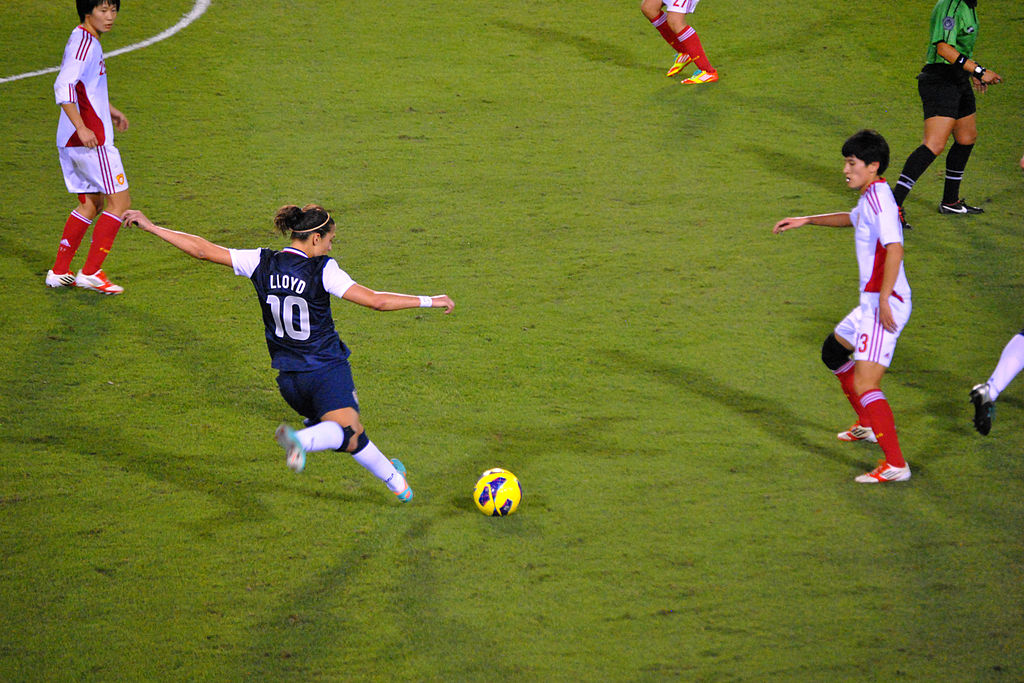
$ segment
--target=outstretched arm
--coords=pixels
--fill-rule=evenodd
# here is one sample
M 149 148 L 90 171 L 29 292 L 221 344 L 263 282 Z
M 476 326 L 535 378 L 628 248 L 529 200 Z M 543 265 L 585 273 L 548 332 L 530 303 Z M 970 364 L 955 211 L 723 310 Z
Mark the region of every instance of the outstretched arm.
M 841 213 L 823 214 L 819 215 L 799 217 L 789 217 L 781 220 L 776 223 L 773 228 L 773 234 L 779 234 L 785 231 L 808 224 L 824 226 L 838 227 L 853 226 L 848 212 Z
M 157 236 L 195 258 L 227 266 L 232 266 L 231 256 L 228 249 L 210 242 L 204 238 L 187 233 L 171 230 L 155 225 L 139 210 L 127 210 L 123 217 L 123 225 L 136 225 L 143 230 Z
M 358 284 L 352 284 L 341 298 L 380 311 L 388 311 L 420 307 L 432 307 L 444 308 L 446 314 L 452 312 L 455 303 L 446 295 L 420 296 L 375 291 Z

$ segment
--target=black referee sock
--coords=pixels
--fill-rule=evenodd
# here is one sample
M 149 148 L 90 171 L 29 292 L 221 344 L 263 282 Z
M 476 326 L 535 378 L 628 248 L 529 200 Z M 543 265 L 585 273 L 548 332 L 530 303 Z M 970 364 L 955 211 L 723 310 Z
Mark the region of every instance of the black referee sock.
M 953 204 L 959 200 L 959 191 L 965 168 L 974 145 L 964 145 L 954 142 L 946 158 L 946 171 L 943 198 L 943 204 Z
M 897 205 L 901 206 L 918 179 L 927 169 L 937 156 L 928 147 L 922 144 L 908 157 L 893 192 Z

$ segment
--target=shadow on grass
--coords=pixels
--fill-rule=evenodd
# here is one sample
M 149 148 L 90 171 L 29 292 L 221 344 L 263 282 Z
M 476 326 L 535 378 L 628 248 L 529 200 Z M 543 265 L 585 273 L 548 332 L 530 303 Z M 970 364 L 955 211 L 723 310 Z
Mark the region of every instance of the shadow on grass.
M 649 67 L 636 61 L 632 53 L 619 47 L 614 43 L 599 41 L 585 37 L 577 32 L 562 31 L 538 26 L 527 25 L 499 19 L 493 19 L 488 22 L 505 30 L 524 35 L 544 43 L 565 45 L 577 49 L 588 61 L 606 63 L 619 67 L 646 71 Z
M 747 421 L 779 442 L 792 444 L 793 448 L 814 457 L 830 460 L 846 467 L 857 469 L 870 468 L 874 463 L 874 455 L 880 455 L 880 451 L 862 451 L 860 457 L 843 455 L 825 446 L 834 438 L 825 426 L 808 420 L 786 407 L 777 395 L 763 395 L 751 390 L 732 387 L 716 377 L 702 370 L 668 362 L 658 358 L 646 357 L 637 352 L 604 352 L 610 365 L 619 365 L 622 369 L 676 386 L 682 395 L 690 395 L 698 402 L 710 401 L 718 404 L 740 419 Z M 821 436 L 815 442 L 803 436 L 800 432 L 810 430 Z M 840 391 L 837 384 L 834 391 Z
M 70 209 L 62 216 L 59 209 L 55 209 L 52 230 L 52 242 L 44 239 L 27 240 L 16 234 L 12 235 L 0 232 L 0 248 L 6 256 L 14 257 L 24 262 L 28 271 L 39 275 L 39 280 L 30 282 L 28 286 L 43 286 L 43 279 L 48 269 L 52 267 L 60 235 L 61 226 L 58 221 L 66 220 Z M 87 251 L 89 245 L 87 241 L 83 244 L 82 255 Z M 20 287 L 26 283 L 19 283 Z
M 214 336 L 197 335 L 182 318 L 156 315 L 125 300 L 84 291 L 44 291 L 45 296 L 57 298 L 45 319 L 40 317 L 25 331 L 32 341 L 24 351 L 9 357 L 0 378 L 8 388 L 0 402 L 11 426 L 0 439 L 7 453 L 37 447 L 79 455 L 176 488 L 209 497 L 223 508 L 189 525 L 197 535 L 207 535 L 217 528 L 265 520 L 278 516 L 260 499 L 263 494 L 282 494 L 345 503 L 370 501 L 382 493 L 368 488 L 348 495 L 296 477 L 287 470 L 271 432 L 252 434 L 252 412 L 274 415 L 287 410 L 282 399 L 261 390 L 238 391 L 237 367 L 209 363 L 219 352 Z M 261 480 L 256 472 L 239 477 L 238 454 L 255 463 L 249 451 L 259 458 L 273 458 L 281 473 Z M 333 452 L 321 462 L 332 478 L 340 467 L 353 477 L 371 477 L 348 456 L 335 460 Z M 116 330 L 134 329 L 129 343 Z M 231 450 L 209 451 L 219 445 L 235 446 Z M 218 424 L 214 412 L 229 416 Z M 134 348 L 117 351 L 126 343 Z
M 843 189 L 841 172 L 842 168 L 842 159 L 837 150 L 835 158 L 827 160 L 833 163 L 817 163 L 806 155 L 787 152 L 774 147 L 748 143 L 739 145 L 735 149 L 758 161 L 764 167 L 768 169 L 774 178 L 789 178 L 794 181 L 818 187 L 825 191 L 833 193 Z M 857 200 L 853 194 L 847 202 L 839 202 L 836 206 L 804 207 L 804 212 L 848 211 Z

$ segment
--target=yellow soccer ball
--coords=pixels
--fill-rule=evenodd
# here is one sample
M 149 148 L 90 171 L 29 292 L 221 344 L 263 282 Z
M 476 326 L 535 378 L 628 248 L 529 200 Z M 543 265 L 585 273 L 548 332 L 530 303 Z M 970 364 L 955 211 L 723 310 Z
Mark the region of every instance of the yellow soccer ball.
M 478 480 L 474 489 L 474 501 L 479 510 L 485 515 L 494 516 L 508 516 L 515 512 L 522 499 L 522 490 L 519 480 L 513 473 L 501 468 L 493 468 L 484 472 Z

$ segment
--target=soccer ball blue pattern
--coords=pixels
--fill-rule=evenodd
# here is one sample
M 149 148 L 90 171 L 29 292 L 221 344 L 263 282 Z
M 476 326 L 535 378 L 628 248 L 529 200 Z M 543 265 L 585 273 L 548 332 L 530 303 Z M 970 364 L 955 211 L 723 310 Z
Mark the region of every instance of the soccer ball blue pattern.
M 515 512 L 522 498 L 522 487 L 517 477 L 507 470 L 500 468 L 496 468 L 485 471 L 478 480 L 474 489 L 474 501 L 479 510 L 485 515 L 502 517 L 507 516 Z

